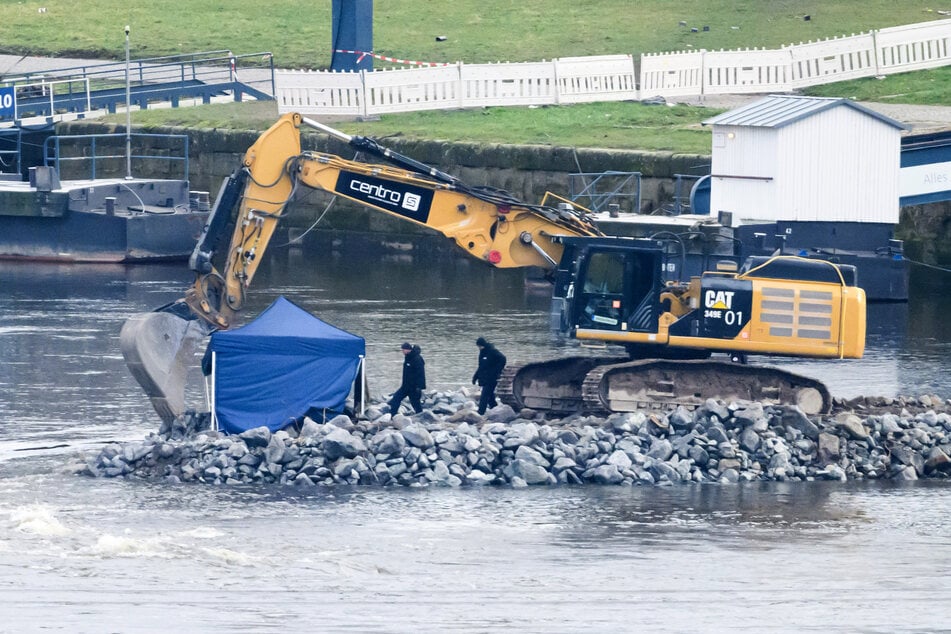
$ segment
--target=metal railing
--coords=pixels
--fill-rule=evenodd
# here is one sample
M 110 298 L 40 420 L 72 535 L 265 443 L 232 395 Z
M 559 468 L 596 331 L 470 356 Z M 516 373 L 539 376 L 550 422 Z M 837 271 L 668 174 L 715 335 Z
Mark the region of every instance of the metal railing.
M 179 98 L 199 97 L 207 104 L 214 95 L 231 92 L 235 101 L 241 101 L 244 94 L 260 99 L 270 99 L 275 91 L 273 57 L 269 52 L 240 55 L 234 55 L 229 51 L 206 52 L 131 60 L 128 67 L 129 100 L 126 95 L 127 77 L 126 62 L 105 62 L 23 74 L 19 76 L 3 78 L 0 83 L 15 87 L 21 110 L 34 116 L 51 115 L 63 112 L 80 112 L 103 108 L 114 113 L 118 105 L 125 105 L 127 100 L 143 109 L 151 102 L 166 101 L 177 107 Z M 82 83 L 82 91 L 76 90 L 75 82 Z
M 4 178 L 16 177 L 19 180 L 20 172 L 20 159 L 22 151 L 22 132 L 18 129 L 13 130 L 0 131 L 0 174 L 4 174 Z
M 641 172 L 631 172 L 608 171 L 596 173 L 575 173 L 569 174 L 569 189 L 571 201 L 576 201 L 594 212 L 600 212 L 606 210 L 609 204 L 617 204 L 620 210 L 627 213 L 639 213 L 641 205 Z
M 264 67 L 273 70 L 273 57 L 270 52 L 240 55 L 233 55 L 229 50 L 214 51 L 130 60 L 129 67 L 129 82 L 134 85 L 187 83 L 197 81 L 205 83 L 227 83 L 237 80 L 239 62 L 258 58 L 265 62 Z M 20 77 L 5 81 L 14 83 L 18 81 L 29 82 L 39 77 L 45 80 L 68 79 L 81 77 L 89 80 L 94 91 L 112 88 L 124 88 L 126 80 L 126 62 L 117 62 L 105 62 L 24 74 Z
M 672 214 L 678 215 L 691 213 L 690 194 L 694 183 L 702 177 L 702 175 L 674 174 L 675 184 Z
M 64 163 L 86 161 L 90 163 L 90 179 L 97 179 L 97 163 L 107 160 L 126 159 L 125 146 L 127 135 L 123 133 L 115 134 L 67 135 L 51 136 L 45 140 L 43 152 L 45 165 L 53 167 L 59 174 Z M 129 137 L 133 140 L 161 139 L 181 142 L 181 155 L 132 153 L 129 158 L 136 160 L 155 160 L 182 163 L 183 179 L 188 180 L 189 168 L 188 135 L 132 133 Z M 78 146 L 85 143 L 89 153 L 63 156 L 63 142 L 74 143 Z M 120 147 L 123 152 L 115 153 Z M 111 140 L 122 141 L 117 143 Z
M 91 109 L 90 88 L 90 82 L 88 78 L 75 78 L 57 79 L 35 76 L 32 81 L 21 81 L 11 82 L 15 88 L 16 99 L 14 101 L 14 120 L 20 119 L 23 111 L 32 112 L 31 108 L 41 108 L 52 113 L 60 111 L 76 111 L 78 106 L 87 111 Z

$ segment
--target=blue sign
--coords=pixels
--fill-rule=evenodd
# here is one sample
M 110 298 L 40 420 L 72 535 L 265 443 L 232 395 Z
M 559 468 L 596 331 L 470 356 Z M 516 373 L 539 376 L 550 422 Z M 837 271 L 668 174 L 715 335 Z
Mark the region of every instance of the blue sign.
M 12 87 L 0 87 L 0 118 L 7 119 L 11 119 L 15 118 L 15 89 Z

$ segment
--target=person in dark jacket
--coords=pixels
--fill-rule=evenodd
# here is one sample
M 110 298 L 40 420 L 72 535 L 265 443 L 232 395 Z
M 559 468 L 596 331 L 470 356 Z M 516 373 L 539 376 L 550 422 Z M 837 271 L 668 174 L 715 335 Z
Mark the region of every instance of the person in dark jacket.
M 487 408 L 494 407 L 497 403 L 495 396 L 495 389 L 502 371 L 506 364 L 506 357 L 482 336 L 476 340 L 476 344 L 479 349 L 478 367 L 472 379 L 473 384 L 478 383 L 482 388 L 478 408 L 478 414 L 484 414 Z
M 389 401 L 389 409 L 391 414 L 396 414 L 404 398 L 408 397 L 415 412 L 419 414 L 422 410 L 421 396 L 422 390 L 426 388 L 425 369 L 425 363 L 421 355 L 421 350 L 419 346 L 404 342 L 401 346 L 401 350 L 404 356 L 401 385 Z

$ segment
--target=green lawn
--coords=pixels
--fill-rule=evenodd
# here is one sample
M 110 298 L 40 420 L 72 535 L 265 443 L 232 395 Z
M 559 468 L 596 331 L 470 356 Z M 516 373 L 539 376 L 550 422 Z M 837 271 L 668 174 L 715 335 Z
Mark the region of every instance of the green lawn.
M 378 121 L 325 121 L 329 125 L 347 133 L 377 138 L 400 137 L 464 142 L 553 145 L 557 146 L 648 150 L 695 154 L 710 154 L 710 129 L 701 125 L 701 121 L 721 111 L 687 106 L 649 106 L 637 103 L 616 102 L 533 108 L 508 107 L 447 111 L 431 111 L 382 116 Z M 132 113 L 133 124 L 152 126 L 177 126 L 189 128 L 233 128 L 264 130 L 278 118 L 275 102 L 248 102 L 170 109 L 152 110 Z M 125 114 L 110 115 L 105 120 L 121 124 L 125 122 Z
M 772 47 L 941 18 L 931 0 L 677 0 L 590 0 L 586 2 L 559 0 L 458 0 L 440 4 L 427 0 L 382 0 L 374 3 L 373 42 L 377 53 L 408 59 L 445 62 L 529 61 L 568 56 L 750 47 Z M 133 58 L 226 49 L 238 54 L 272 51 L 279 67 L 318 68 L 329 66 L 331 50 L 331 3 L 295 0 L 268 3 L 249 0 L 159 0 L 119 3 L 109 0 L 7 0 L 0 3 L 0 52 L 124 59 L 125 25 L 130 25 Z
M 871 78 L 842 82 L 809 88 L 803 93 L 815 96 L 843 97 L 861 101 L 872 101 L 888 103 L 900 103 L 951 106 L 951 67 L 943 67 L 935 69 L 887 76 L 881 79 Z
M 942 18 L 931 2 L 912 0 L 680 0 L 592 0 L 584 3 L 559 0 L 460 0 L 442 5 L 426 0 L 376 1 L 374 8 L 374 48 L 377 53 L 408 59 L 469 63 L 536 60 L 585 55 L 751 47 L 769 47 Z M 122 4 L 102 0 L 0 1 L 0 52 L 123 59 L 126 24 L 131 26 L 131 49 L 134 58 L 213 50 L 230 50 L 237 54 L 272 51 L 278 68 L 323 68 L 329 64 L 331 47 L 331 3 L 285 0 L 280 3 L 160 0 Z M 348 133 L 385 137 L 395 135 L 462 141 L 547 144 L 574 147 L 632 148 L 708 154 L 710 132 L 699 123 L 718 112 L 704 108 L 648 106 L 628 102 L 539 108 L 490 108 L 470 111 L 428 112 L 383 116 L 380 121 L 335 124 Z M 883 80 L 867 79 L 813 88 L 807 94 L 850 97 L 867 101 L 943 104 L 951 92 L 951 67 L 889 77 Z M 136 124 L 264 129 L 277 117 L 275 105 L 248 103 L 133 113 Z M 122 115 L 110 119 L 124 123 Z

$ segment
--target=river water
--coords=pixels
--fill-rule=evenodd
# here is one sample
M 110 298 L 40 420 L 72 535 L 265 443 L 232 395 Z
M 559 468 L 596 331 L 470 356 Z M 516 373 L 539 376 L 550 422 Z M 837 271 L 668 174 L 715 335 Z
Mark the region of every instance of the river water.
M 191 279 L 184 265 L 76 266 L 2 263 L 0 267 L 0 628 L 0 632 L 312 631 L 401 632 L 437 631 L 628 632 L 786 631 L 915 632 L 949 631 L 951 593 L 951 487 L 945 482 L 760 484 L 622 488 L 588 486 L 535 489 L 481 488 L 407 490 L 345 487 L 305 491 L 290 488 L 189 486 L 80 477 L 63 472 L 68 458 L 111 441 L 138 439 L 157 428 L 157 419 L 123 365 L 117 335 L 125 317 L 177 298 Z M 310 253 L 276 248 L 256 278 L 246 315 L 253 318 L 281 293 L 324 320 L 367 338 L 369 388 L 379 396 L 397 386 L 403 340 L 422 347 L 431 389 L 452 389 L 467 384 L 476 363 L 475 338 L 483 334 L 515 362 L 584 352 L 547 334 L 547 290 L 528 283 L 521 272 L 488 270 L 477 263 L 425 249 L 413 255 L 368 256 L 366 251 Z M 870 306 L 867 357 L 857 361 L 773 361 L 824 380 L 835 395 L 950 394 L 951 283 L 916 286 L 910 304 Z M 196 387 L 189 395 L 198 404 L 203 396 Z

